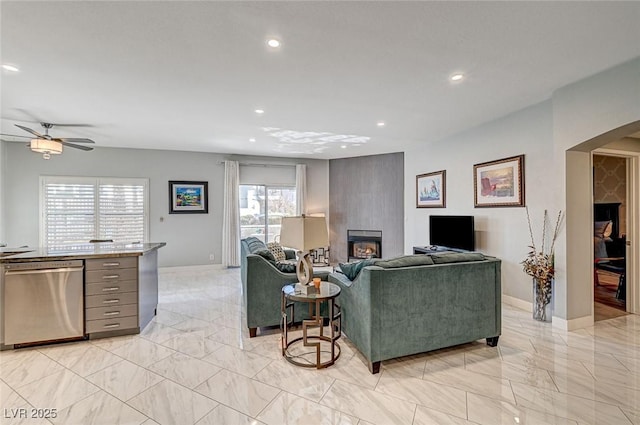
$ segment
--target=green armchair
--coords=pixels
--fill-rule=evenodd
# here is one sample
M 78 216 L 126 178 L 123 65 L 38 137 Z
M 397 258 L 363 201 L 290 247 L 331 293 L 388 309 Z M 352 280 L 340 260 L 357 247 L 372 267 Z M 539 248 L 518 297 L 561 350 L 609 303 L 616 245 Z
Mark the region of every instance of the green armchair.
M 298 281 L 296 273 L 286 273 L 279 270 L 276 265 L 256 253 L 263 250 L 267 249 L 265 244 L 254 236 L 241 240 L 241 275 L 243 290 L 243 300 L 246 311 L 246 325 L 249 329 L 250 337 L 255 337 L 257 333 L 257 328 L 262 327 L 276 326 L 280 324 L 281 316 L 281 297 L 282 287 L 288 284 L 292 284 Z M 305 303 L 295 307 L 296 316 L 293 320 L 300 321 L 308 316 L 308 307 Z M 295 250 L 284 249 L 287 260 L 295 259 Z M 328 272 L 314 273 L 314 276 L 327 280 Z

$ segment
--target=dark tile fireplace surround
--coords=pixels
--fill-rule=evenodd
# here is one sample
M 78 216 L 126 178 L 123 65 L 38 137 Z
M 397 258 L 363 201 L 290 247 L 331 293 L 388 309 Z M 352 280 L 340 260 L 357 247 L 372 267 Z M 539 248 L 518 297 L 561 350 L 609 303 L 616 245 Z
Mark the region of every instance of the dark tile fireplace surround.
M 372 258 L 382 258 L 382 231 L 374 230 L 347 230 L 347 239 L 348 261 Z

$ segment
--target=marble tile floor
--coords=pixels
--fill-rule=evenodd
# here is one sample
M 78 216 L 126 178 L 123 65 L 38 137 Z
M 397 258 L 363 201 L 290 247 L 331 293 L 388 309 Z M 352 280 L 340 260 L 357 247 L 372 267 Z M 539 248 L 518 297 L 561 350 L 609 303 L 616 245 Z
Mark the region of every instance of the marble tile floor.
M 79 342 L 0 352 L 0 424 L 18 424 L 273 425 L 317 425 L 550 424 L 640 424 L 640 316 L 628 315 L 595 323 L 594 327 L 572 332 L 558 331 L 549 324 L 533 322 L 530 313 L 503 305 L 503 334 L 497 348 L 487 347 L 484 341 L 383 362 L 380 374 L 370 375 L 364 360 L 347 338 L 341 338 L 342 354 L 335 365 L 325 370 L 303 369 L 287 363 L 280 355 L 277 329 L 250 339 L 244 327 L 239 269 L 161 269 L 159 314 L 140 335 Z M 56 409 L 55 418 L 20 418 L 18 413 L 48 413 L 44 409 Z

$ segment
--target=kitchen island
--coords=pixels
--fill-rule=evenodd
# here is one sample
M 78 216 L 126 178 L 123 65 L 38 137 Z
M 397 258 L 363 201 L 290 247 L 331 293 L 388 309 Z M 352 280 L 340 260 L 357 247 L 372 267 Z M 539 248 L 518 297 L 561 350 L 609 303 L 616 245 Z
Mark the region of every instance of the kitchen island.
M 89 243 L 49 248 L 0 249 L 0 303 L 2 310 L 0 317 L 0 350 L 56 341 L 90 339 L 138 333 L 151 321 L 155 314 L 158 301 L 157 251 L 166 243 L 139 243 L 131 244 L 109 243 Z

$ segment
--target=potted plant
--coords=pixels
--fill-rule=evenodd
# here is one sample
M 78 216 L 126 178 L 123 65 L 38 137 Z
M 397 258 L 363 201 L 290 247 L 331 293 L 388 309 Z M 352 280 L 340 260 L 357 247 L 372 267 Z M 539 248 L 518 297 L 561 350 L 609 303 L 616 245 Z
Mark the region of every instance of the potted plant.
M 563 216 L 562 211 L 559 211 L 551 240 L 546 249 L 548 212 L 544 210 L 544 218 L 542 232 L 542 242 L 539 250 L 535 242 L 528 208 L 526 208 L 527 219 L 531 240 L 530 251 L 524 261 L 522 261 L 524 272 L 533 278 L 533 319 L 540 321 L 551 321 L 550 303 L 552 294 L 552 282 L 555 274 L 554 265 L 554 250 L 555 244 L 559 231 Z

